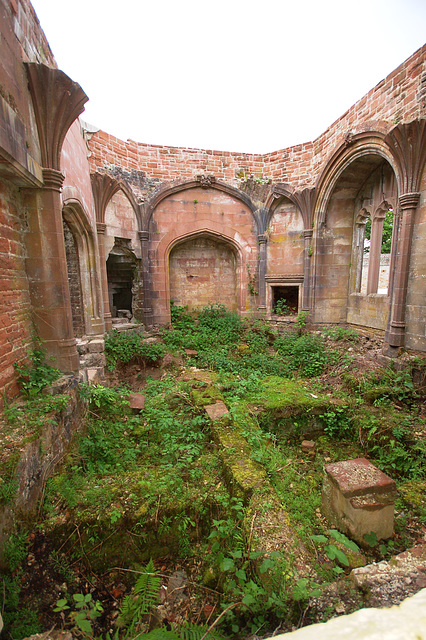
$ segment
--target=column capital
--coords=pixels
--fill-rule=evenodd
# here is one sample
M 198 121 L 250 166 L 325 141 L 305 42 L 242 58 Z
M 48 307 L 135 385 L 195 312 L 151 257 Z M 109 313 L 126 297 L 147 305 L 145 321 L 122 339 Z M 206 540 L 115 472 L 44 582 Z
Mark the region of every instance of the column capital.
M 310 229 L 305 229 L 303 232 L 303 237 L 306 238 L 312 238 L 313 236 L 313 230 L 312 228 Z
M 420 193 L 416 192 L 408 193 L 402 194 L 399 198 L 399 204 L 402 209 L 412 209 L 417 207 L 420 197 Z
M 101 222 L 96 222 L 96 229 L 98 234 L 101 235 L 105 235 L 106 231 L 106 224 Z
M 258 244 L 266 244 L 267 242 L 267 238 L 266 234 L 259 234 L 257 237 Z
M 55 169 L 49 168 L 42 168 L 42 174 L 43 178 L 44 188 L 51 189 L 58 191 L 60 191 L 62 187 L 65 177 L 61 172 Z
M 144 241 L 148 241 L 149 239 L 149 232 L 147 231 L 139 231 L 138 234 L 139 238 L 141 242 Z

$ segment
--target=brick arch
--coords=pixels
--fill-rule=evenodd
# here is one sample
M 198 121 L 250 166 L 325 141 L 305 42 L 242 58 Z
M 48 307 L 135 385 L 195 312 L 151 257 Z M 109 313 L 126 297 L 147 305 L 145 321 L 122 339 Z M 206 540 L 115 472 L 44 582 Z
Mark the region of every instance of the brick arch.
M 80 200 L 74 197 L 66 197 L 63 203 L 62 216 L 73 236 L 77 250 L 80 282 L 83 309 L 84 333 L 88 335 L 95 335 L 103 332 L 102 311 L 101 292 L 99 278 L 99 269 L 94 234 L 86 212 Z

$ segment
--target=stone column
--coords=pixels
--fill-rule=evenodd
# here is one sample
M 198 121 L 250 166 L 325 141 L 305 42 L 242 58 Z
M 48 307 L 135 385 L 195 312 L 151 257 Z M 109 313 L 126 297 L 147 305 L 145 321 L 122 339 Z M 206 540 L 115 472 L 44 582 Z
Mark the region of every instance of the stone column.
M 27 267 L 35 324 L 39 336 L 43 341 L 48 354 L 56 358 L 55 366 L 64 372 L 78 371 L 79 362 L 73 330 L 62 216 L 62 205 L 60 192 L 64 179 L 60 170 L 62 145 L 69 128 L 82 111 L 85 103 L 88 99 L 82 88 L 61 71 L 42 64 L 27 62 L 25 66 L 27 73 L 29 90 L 31 95 L 39 140 L 44 187 L 31 195 L 28 210 L 28 231 L 26 239 L 28 252 Z
M 49 168 L 43 168 L 44 188 L 28 193 L 27 210 L 27 218 L 28 230 L 26 234 L 27 257 L 26 266 L 28 276 L 35 324 L 38 336 L 42 341 L 49 356 L 53 356 L 56 360 L 51 364 L 64 372 L 72 372 L 78 370 L 79 362 L 73 330 L 67 267 L 62 221 L 60 193 L 64 178 L 60 171 Z
M 101 283 L 103 303 L 104 313 L 104 321 L 105 331 L 109 331 L 112 327 L 112 318 L 110 308 L 108 290 L 108 283 L 106 266 L 105 243 L 106 223 L 97 222 L 96 225 L 98 240 L 101 275 Z
M 304 279 L 303 283 L 302 306 L 302 311 L 309 311 L 311 307 L 311 269 L 312 245 L 313 229 L 306 229 L 303 231 L 304 243 Z
M 416 192 L 401 195 L 399 199 L 399 204 L 401 212 L 401 220 L 399 233 L 397 243 L 397 250 L 392 295 L 391 315 L 387 337 L 387 341 L 391 351 L 399 348 L 404 344 L 406 303 L 411 248 L 413 227 L 416 209 L 420 198 L 420 194 Z
M 139 231 L 138 233 L 141 244 L 142 266 L 144 293 L 144 305 L 143 309 L 144 321 L 146 327 L 152 326 L 153 322 L 152 297 L 151 292 L 150 270 L 149 267 L 149 231 Z
M 266 234 L 259 234 L 257 238 L 258 243 L 259 247 L 259 266 L 258 270 L 259 286 L 259 304 L 258 308 L 262 313 L 266 313 L 266 283 L 265 276 L 266 278 L 267 260 L 267 238 Z

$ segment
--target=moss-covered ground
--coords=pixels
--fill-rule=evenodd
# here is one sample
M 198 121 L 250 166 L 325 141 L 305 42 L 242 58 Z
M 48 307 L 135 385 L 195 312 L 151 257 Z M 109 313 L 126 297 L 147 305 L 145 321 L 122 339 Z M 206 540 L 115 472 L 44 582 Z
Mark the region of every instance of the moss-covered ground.
M 362 593 L 355 591 L 348 577 L 352 567 L 390 556 L 423 540 L 426 525 L 425 482 L 426 442 L 423 388 L 413 383 L 412 370 L 424 371 L 426 361 L 406 355 L 400 368 L 378 362 L 373 339 L 341 326 L 308 331 L 303 316 L 293 325 L 280 330 L 261 320 L 244 320 L 215 305 L 194 316 L 179 308 L 173 310 L 173 327 L 158 334 L 156 342 L 147 342 L 144 333 L 126 343 L 126 334 L 111 333 L 107 340 L 107 356 L 114 380 L 121 379 L 120 388 L 106 383 L 82 390 L 89 396 L 90 408 L 85 431 L 60 469 L 48 480 L 36 521 L 17 524 L 6 553 L 11 567 L 2 579 L 10 594 L 2 599 L 8 637 L 18 640 L 37 630 L 63 626 L 81 637 L 125 637 L 202 638 L 212 623 L 217 622 L 206 638 L 260 638 L 324 619 L 335 613 L 329 584 L 335 584 L 335 600 L 347 613 L 363 605 Z M 400 496 L 396 504 L 395 533 L 393 540 L 356 550 L 352 542 L 329 528 L 321 513 L 321 491 L 324 463 L 364 456 L 396 480 Z M 145 409 L 137 415 L 130 410 L 128 396 L 133 390 L 145 393 Z M 218 419 L 210 419 L 205 407 L 223 402 L 228 412 Z M 154 572 L 164 586 L 152 595 L 145 583 Z M 161 371 L 157 378 L 145 381 L 145 363 Z M 315 441 L 315 452 L 304 452 L 300 444 L 306 439 Z M 9 411 L 9 420 L 19 422 L 19 414 Z M 143 572 L 152 558 L 155 571 Z M 28 611 L 26 624 L 17 611 Z M 78 606 L 78 593 L 88 598 Z M 323 593 L 328 607 L 319 605 Z M 197 352 L 187 357 L 185 349 Z

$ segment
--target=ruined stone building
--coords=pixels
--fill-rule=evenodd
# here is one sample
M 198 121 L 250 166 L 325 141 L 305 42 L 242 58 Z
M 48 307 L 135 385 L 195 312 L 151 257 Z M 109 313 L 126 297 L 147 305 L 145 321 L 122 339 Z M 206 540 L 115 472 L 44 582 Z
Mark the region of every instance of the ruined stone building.
M 169 322 L 171 301 L 194 308 L 216 301 L 243 315 L 260 314 L 269 318 L 277 301 L 284 298 L 294 313 L 305 309 L 313 323 L 346 323 L 382 332 L 384 353 L 395 356 L 402 347 L 426 352 L 426 44 L 392 72 L 314 141 L 262 155 L 159 146 L 119 140 L 78 120 L 88 98 L 79 85 L 59 70 L 29 0 L 0 0 L 0 391 L 10 396 L 17 391 L 14 363 L 21 362 L 36 333 L 61 371 L 79 371 L 76 337 L 103 335 L 119 312 L 127 314 L 147 326 Z M 382 256 L 383 224 L 390 216 L 392 232 L 390 247 Z

